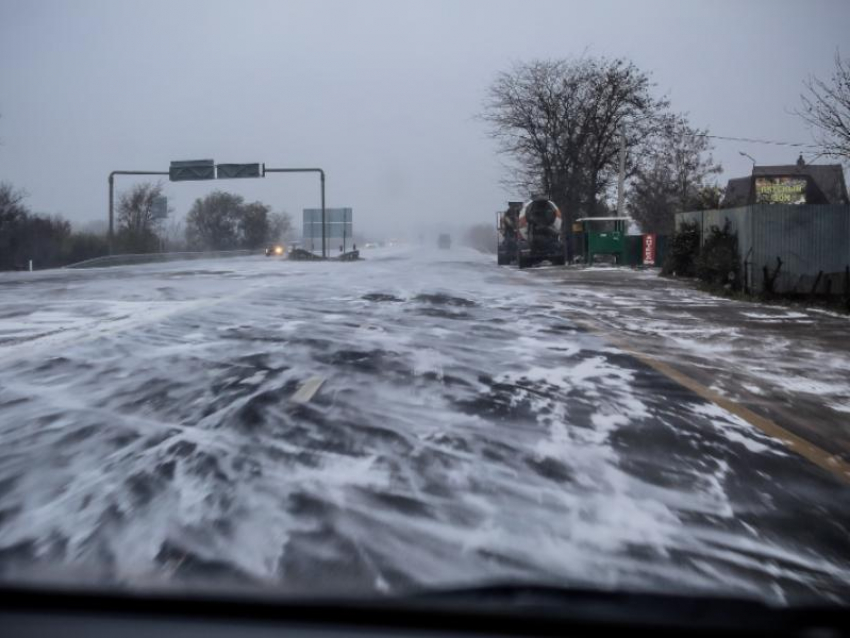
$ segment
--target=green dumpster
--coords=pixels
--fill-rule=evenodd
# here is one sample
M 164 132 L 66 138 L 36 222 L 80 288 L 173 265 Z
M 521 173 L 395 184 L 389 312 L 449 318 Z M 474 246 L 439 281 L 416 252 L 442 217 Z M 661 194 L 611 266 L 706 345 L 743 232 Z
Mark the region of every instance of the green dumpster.
M 617 264 L 627 263 L 626 232 L 631 219 L 624 217 L 588 217 L 578 219 L 575 223 L 581 223 L 586 242 L 585 257 L 587 263 L 593 263 L 595 255 L 614 255 Z

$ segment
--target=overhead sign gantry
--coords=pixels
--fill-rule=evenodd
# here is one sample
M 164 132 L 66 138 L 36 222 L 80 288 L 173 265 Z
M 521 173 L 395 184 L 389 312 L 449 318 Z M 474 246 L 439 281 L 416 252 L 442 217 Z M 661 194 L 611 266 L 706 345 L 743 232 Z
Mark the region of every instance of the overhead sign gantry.
M 109 192 L 109 222 L 108 239 L 109 255 L 113 254 L 114 224 L 114 175 L 168 175 L 170 181 L 201 181 L 219 179 L 264 178 L 267 173 L 296 173 L 315 172 L 320 174 L 322 241 L 322 256 L 327 258 L 327 243 L 325 193 L 325 174 L 322 168 L 267 168 L 264 163 L 232 164 L 216 164 L 211 158 L 202 160 L 172 161 L 168 171 L 114 170 L 108 176 Z

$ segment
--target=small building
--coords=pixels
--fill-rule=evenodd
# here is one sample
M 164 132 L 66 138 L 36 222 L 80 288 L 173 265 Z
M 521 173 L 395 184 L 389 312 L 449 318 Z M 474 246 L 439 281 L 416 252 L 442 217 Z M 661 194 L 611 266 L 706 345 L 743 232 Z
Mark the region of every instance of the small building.
M 806 164 L 801 156 L 793 165 L 763 166 L 754 166 L 751 176 L 729 179 L 723 199 L 723 208 L 731 208 L 759 204 L 810 205 L 846 205 L 850 202 L 842 168 L 840 164 L 822 165 Z

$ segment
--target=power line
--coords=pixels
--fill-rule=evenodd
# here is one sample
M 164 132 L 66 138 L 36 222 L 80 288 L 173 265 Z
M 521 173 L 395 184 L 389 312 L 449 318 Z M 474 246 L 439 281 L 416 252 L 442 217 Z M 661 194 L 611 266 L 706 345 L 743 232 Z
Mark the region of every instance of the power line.
M 817 149 L 819 146 L 812 144 L 758 139 L 737 137 L 723 136 L 704 133 L 691 133 L 683 135 L 694 137 L 703 137 L 722 140 L 770 145 Z
M 732 141 L 759 144 L 794 147 L 801 148 L 820 149 L 821 147 L 814 144 L 760 139 L 728 136 L 717 135 L 706 133 L 696 132 L 694 133 L 679 133 L 683 136 L 694 137 L 702 137 L 727 141 Z M 665 115 L 652 115 L 643 118 L 639 118 L 635 121 L 640 121 L 646 119 L 657 119 L 660 121 L 669 121 Z

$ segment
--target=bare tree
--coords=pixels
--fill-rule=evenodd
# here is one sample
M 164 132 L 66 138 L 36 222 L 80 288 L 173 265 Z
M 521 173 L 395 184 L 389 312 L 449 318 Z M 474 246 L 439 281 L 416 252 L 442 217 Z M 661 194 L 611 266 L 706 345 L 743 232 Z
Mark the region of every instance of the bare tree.
M 256 249 L 272 241 L 278 241 L 290 230 L 291 223 L 287 214 L 271 214 L 271 207 L 259 201 L 246 203 L 241 195 L 220 191 L 215 191 L 195 201 L 186 218 L 185 233 L 186 243 L 193 249 L 207 250 Z
M 105 238 L 81 233 L 72 233 L 71 224 L 59 216 L 53 216 L 33 214 L 24 202 L 27 195 L 24 191 L 17 190 L 8 183 L 0 183 L 0 270 L 27 268 L 29 261 L 36 269 L 63 265 L 106 254 L 107 246 Z
M 714 184 L 700 186 L 697 190 L 689 204 L 688 209 L 693 211 L 710 210 L 715 210 L 722 207 L 723 189 Z
M 221 191 L 215 191 L 202 198 L 196 199 L 186 218 L 186 236 L 187 242 L 192 249 L 213 250 L 227 250 L 237 248 L 239 243 L 239 231 L 238 227 L 240 211 L 244 204 L 244 200 L 241 196 Z
M 562 209 L 570 220 L 580 213 L 595 214 L 600 197 L 612 186 L 616 175 L 620 136 L 624 136 L 628 149 L 647 147 L 664 124 L 662 114 L 668 102 L 652 97 L 650 78 L 633 64 L 623 59 L 584 58 L 577 60 L 547 60 L 515 65 L 510 71 L 499 74 L 490 88 L 481 118 L 490 125 L 490 135 L 500 143 L 499 151 L 512 160 L 512 183 L 520 189 L 549 195 Z M 628 173 L 634 172 L 637 161 L 644 153 L 629 153 Z
M 293 236 L 293 226 L 291 216 L 285 211 L 269 214 L 269 241 L 274 242 L 286 242 Z
M 0 182 L 0 269 L 7 269 L 15 266 L 18 259 L 18 251 L 23 241 L 22 232 L 23 225 L 29 214 L 29 210 L 24 201 L 27 196 L 25 191 L 15 189 L 13 185 L 7 182 Z
M 239 220 L 238 225 L 240 237 L 239 242 L 243 248 L 254 249 L 259 248 L 268 242 L 270 226 L 269 223 L 269 214 L 271 207 L 258 201 L 241 206 L 239 213 Z
M 802 108 L 796 112 L 814 129 L 816 139 L 824 154 L 838 158 L 845 162 L 850 162 L 850 60 L 841 59 L 840 53 L 836 51 L 834 60 L 835 66 L 832 76 L 828 82 L 813 76 L 803 82 L 808 92 L 801 95 Z
M 161 234 L 163 245 L 165 250 L 171 252 L 178 252 L 187 249 L 186 241 L 185 226 L 183 220 L 176 218 L 170 218 L 163 226 Z
M 158 250 L 160 246 L 160 240 L 159 233 L 168 211 L 164 214 L 155 207 L 156 201 L 162 196 L 163 186 L 159 183 L 145 182 L 137 184 L 120 195 L 117 208 L 118 232 L 118 242 L 122 251 L 137 252 L 150 252 Z
M 7 182 L 0 182 L 0 229 L 5 223 L 9 223 L 28 213 L 28 208 L 23 203 L 27 196 L 26 191 L 15 189 L 13 185 Z
M 639 222 L 645 232 L 669 233 L 673 230 L 675 213 L 698 208 L 709 207 L 718 191 L 710 182 L 711 178 L 721 172 L 721 166 L 715 163 L 711 154 L 712 145 L 705 131 L 694 129 L 689 125 L 684 117 L 668 118 L 664 132 L 659 137 L 655 150 L 637 170 L 631 184 L 627 204 L 630 215 Z

